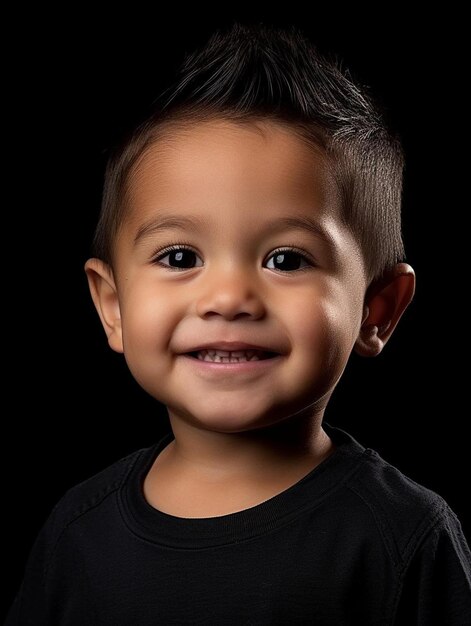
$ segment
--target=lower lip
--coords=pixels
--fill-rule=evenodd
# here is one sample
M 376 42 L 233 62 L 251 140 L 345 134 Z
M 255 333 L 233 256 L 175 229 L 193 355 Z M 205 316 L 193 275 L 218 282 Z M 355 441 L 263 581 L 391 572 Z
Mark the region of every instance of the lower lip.
M 183 358 L 192 365 L 197 368 L 202 372 L 217 374 L 255 373 L 262 372 L 278 364 L 282 357 L 281 355 L 266 359 L 247 361 L 243 361 L 228 363 L 206 361 L 184 354 Z

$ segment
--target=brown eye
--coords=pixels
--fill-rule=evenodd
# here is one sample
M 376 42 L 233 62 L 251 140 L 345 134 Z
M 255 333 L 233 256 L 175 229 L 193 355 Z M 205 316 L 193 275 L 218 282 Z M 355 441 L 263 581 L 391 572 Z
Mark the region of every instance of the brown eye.
M 181 247 L 177 247 L 170 250 L 166 250 L 163 254 L 156 259 L 156 263 L 172 269 L 189 269 L 202 266 L 203 264 L 201 260 L 193 250 Z
M 274 269 L 279 271 L 288 272 L 302 269 L 311 265 L 302 254 L 293 250 L 277 250 L 268 260 L 265 266 L 269 269 Z

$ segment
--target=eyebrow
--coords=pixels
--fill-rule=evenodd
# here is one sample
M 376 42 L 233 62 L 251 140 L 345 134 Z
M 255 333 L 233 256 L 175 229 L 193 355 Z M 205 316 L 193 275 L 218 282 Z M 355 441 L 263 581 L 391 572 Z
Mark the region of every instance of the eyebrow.
M 335 247 L 335 241 L 331 233 L 315 220 L 306 216 L 302 217 L 282 217 L 275 220 L 271 223 L 267 230 L 270 231 L 293 229 L 306 231 L 322 239 L 332 247 Z
M 203 218 L 194 217 L 171 215 L 160 216 L 156 219 L 151 220 L 139 227 L 134 239 L 134 246 L 142 239 L 155 233 L 167 230 L 201 230 L 206 222 Z M 331 234 L 314 219 L 305 216 L 303 217 L 283 217 L 273 220 L 265 230 L 267 232 L 275 232 L 281 230 L 293 229 L 306 231 L 327 242 L 330 246 L 335 247 L 335 241 Z
M 169 216 L 161 216 L 158 218 L 145 223 L 138 229 L 134 239 L 134 246 L 142 239 L 152 234 L 167 230 L 198 230 L 202 227 L 204 220 L 198 218 L 192 217 L 168 215 Z

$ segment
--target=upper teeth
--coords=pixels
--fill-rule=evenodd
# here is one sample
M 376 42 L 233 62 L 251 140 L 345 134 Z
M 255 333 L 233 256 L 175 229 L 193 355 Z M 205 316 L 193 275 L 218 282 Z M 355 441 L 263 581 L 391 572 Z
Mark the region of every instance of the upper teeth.
M 250 361 L 255 360 L 260 360 L 261 352 L 262 351 L 252 350 L 228 351 L 215 349 L 197 351 L 197 358 L 201 360 L 217 362 L 238 362 L 242 360 Z

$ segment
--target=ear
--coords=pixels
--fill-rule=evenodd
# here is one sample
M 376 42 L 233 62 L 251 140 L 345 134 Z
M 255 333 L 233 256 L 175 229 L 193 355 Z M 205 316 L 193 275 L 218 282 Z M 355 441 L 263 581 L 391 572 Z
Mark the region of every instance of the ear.
M 375 356 L 379 354 L 393 332 L 400 318 L 413 298 L 415 287 L 415 275 L 412 267 L 405 263 L 399 263 L 383 277 L 371 285 L 366 292 L 362 323 L 358 337 L 354 347 L 355 351 L 362 356 Z
M 99 259 L 95 258 L 90 258 L 85 265 L 85 269 L 92 298 L 107 336 L 110 347 L 117 352 L 123 353 L 123 346 L 121 322 L 121 315 L 117 290 L 112 270 L 110 266 Z

